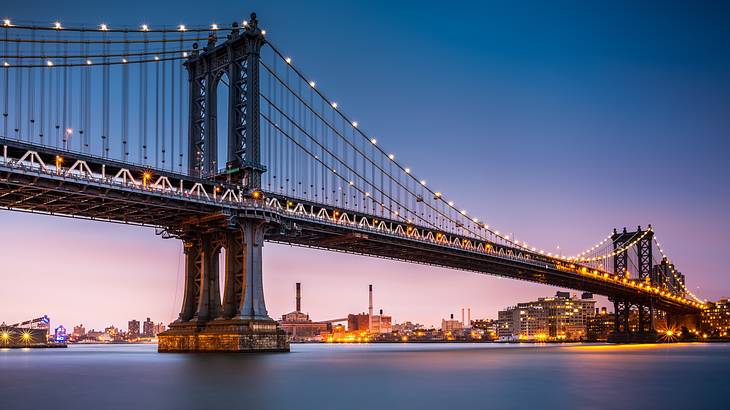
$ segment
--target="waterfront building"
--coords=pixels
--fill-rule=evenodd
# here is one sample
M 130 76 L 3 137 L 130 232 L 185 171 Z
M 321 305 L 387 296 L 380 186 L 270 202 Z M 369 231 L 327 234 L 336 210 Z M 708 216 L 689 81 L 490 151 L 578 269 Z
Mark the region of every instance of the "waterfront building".
M 727 298 L 723 298 L 715 302 L 707 302 L 707 309 L 703 310 L 701 314 L 701 324 L 702 330 L 705 334 L 716 337 L 727 337 L 730 330 L 730 300 Z
M 493 340 L 497 338 L 498 330 L 498 320 L 490 319 L 478 319 L 471 322 L 471 327 L 481 332 L 483 338 L 489 340 Z
M 356 332 L 367 331 L 369 328 L 369 315 L 366 313 L 362 313 L 358 314 L 349 314 L 347 320 L 347 330 L 350 332 Z
M 112 325 L 104 329 L 104 334 L 108 335 L 108 337 L 112 340 L 120 340 L 124 337 L 122 330 Z
M 85 338 L 86 340 L 95 341 L 101 341 L 104 339 L 111 339 L 108 337 L 110 336 L 103 332 L 95 331 L 93 328 L 92 330 L 86 333 Z
M 462 322 L 454 319 L 453 314 L 451 314 L 450 319 L 442 319 L 441 326 L 441 332 L 445 333 L 463 330 L 464 327 Z
M 309 340 L 320 339 L 320 334 L 327 332 L 331 324 L 326 322 L 313 322 L 310 318 L 308 314 L 301 312 L 301 284 L 296 282 L 295 310 L 291 312 L 284 314 L 279 322 L 282 328 L 289 336 L 293 341 L 305 341 Z
M 585 293 L 578 299 L 576 295 L 571 296 L 568 292 L 557 292 L 555 297 L 540 298 L 536 301 L 525 302 L 498 312 L 497 334 L 499 339 L 504 341 L 517 340 L 580 340 L 585 338 L 588 320 L 595 315 L 595 302 L 591 293 Z
M 144 337 L 151 338 L 155 336 L 154 327 L 154 321 L 153 323 L 149 317 L 148 317 L 143 324 L 143 331 L 142 336 Z
M 383 315 L 383 310 L 381 309 L 379 315 L 374 315 L 372 318 L 372 327 L 369 331 L 370 334 L 386 334 L 392 332 L 392 320 L 391 316 Z
M 401 334 L 410 334 L 415 332 L 418 330 L 423 328 L 423 325 L 408 321 L 398 324 L 392 324 L 392 331 L 397 332 Z
M 348 332 L 366 332 L 372 334 L 392 333 L 392 316 L 382 315 L 382 310 L 380 310 L 381 315 L 372 315 L 372 330 L 370 327 L 370 313 L 349 314 L 347 319 L 348 327 L 347 325 Z
M 594 316 L 588 319 L 586 330 L 586 338 L 590 341 L 608 341 L 608 335 L 614 331 L 615 323 L 615 316 L 613 312 L 607 312 L 606 308 L 604 307 L 599 310 L 597 308 Z
M 135 338 L 139 338 L 140 334 L 140 322 L 137 320 L 132 320 L 128 322 L 128 329 L 127 334 L 128 338 L 132 339 Z
M 71 335 L 74 339 L 79 339 L 86 335 L 86 331 L 82 323 L 78 325 L 73 327 L 73 331 Z

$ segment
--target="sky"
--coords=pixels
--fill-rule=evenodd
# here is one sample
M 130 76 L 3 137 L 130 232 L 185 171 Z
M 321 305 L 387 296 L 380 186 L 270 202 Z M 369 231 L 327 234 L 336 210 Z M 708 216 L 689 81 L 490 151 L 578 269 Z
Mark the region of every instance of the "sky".
M 296 65 L 382 144 L 438 189 L 503 231 L 538 246 L 574 254 L 604 238 L 611 229 L 650 224 L 677 266 L 686 274 L 689 288 L 704 299 L 730 295 L 726 257 L 730 227 L 730 160 L 730 4 L 696 1 L 539 2 L 319 1 L 216 1 L 213 6 L 191 1 L 5 1 L 0 12 L 10 19 L 95 24 L 201 24 L 239 21 L 255 10 L 269 40 L 294 59 Z M 181 243 L 156 236 L 153 229 L 0 211 L 0 322 L 12 322 L 48 314 L 54 323 L 100 329 L 111 324 L 124 327 L 130 319 L 170 322 L 178 315 L 182 290 Z M 398 322 L 409 320 L 432 326 L 470 306 L 473 318 L 496 316 L 497 309 L 554 293 L 556 288 L 459 271 L 271 244 L 264 249 L 265 297 L 272 318 L 294 309 L 294 283 L 303 282 L 303 309 L 315 320 L 339 318 L 367 310 L 367 284 L 375 284 L 375 305 Z

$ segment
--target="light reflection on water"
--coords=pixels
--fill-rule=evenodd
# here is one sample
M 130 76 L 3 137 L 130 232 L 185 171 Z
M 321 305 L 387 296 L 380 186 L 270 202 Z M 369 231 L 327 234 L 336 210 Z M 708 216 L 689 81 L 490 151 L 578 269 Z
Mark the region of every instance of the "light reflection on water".
M 292 345 L 292 353 L 248 355 L 212 354 L 157 354 L 155 345 L 78 345 L 65 349 L 0 350 L 0 409 L 36 409 L 59 403 L 81 408 L 217 409 L 222 408 L 269 409 L 344 409 L 403 408 L 436 409 L 464 407 L 505 409 L 638 408 L 727 408 L 726 396 L 730 384 L 726 375 L 730 365 L 730 344 L 623 345 L 590 345 L 400 344 L 374 344 L 370 345 Z

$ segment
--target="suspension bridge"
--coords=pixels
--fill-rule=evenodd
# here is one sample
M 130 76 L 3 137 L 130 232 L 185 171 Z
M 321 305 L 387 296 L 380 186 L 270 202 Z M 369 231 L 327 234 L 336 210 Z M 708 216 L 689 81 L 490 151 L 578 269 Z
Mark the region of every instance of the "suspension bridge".
M 135 26 L 41 24 L 4 20 L 1 27 L 2 134 L 0 138 L 0 206 L 10 210 L 155 227 L 159 236 L 183 241 L 185 293 L 179 317 L 160 338 L 159 351 L 289 351 L 287 337 L 267 313 L 263 289 L 262 247 L 266 241 L 464 270 L 591 292 L 608 297 L 614 303 L 617 341 L 655 334 L 656 320 L 699 314 L 705 303 L 687 289 L 685 278 L 664 251 L 652 226 L 615 230 L 577 256 L 548 252 L 503 233 L 431 186 L 349 116 L 269 40 L 253 13 L 250 19 L 227 26 Z M 220 289 L 219 270 L 223 271 L 223 293 Z M 632 314 L 639 322 L 630 324 Z

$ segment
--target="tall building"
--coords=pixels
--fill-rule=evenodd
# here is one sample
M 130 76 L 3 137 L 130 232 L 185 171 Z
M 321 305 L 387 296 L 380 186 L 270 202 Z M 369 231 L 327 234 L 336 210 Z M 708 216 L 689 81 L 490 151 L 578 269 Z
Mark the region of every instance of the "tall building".
M 707 308 L 701 312 L 701 319 L 702 331 L 709 335 L 718 337 L 726 337 L 730 331 L 730 302 L 727 298 L 723 298 L 715 302 L 707 302 Z
M 127 331 L 128 338 L 138 338 L 140 335 L 140 322 L 137 320 L 132 320 L 128 322 L 128 333 Z
M 144 337 L 148 337 L 150 338 L 155 336 L 154 327 L 154 322 L 151 321 L 149 316 L 143 324 L 143 331 L 142 336 Z
M 558 292 L 555 297 L 540 298 L 536 301 L 520 303 L 514 306 L 498 312 L 498 336 L 500 340 L 579 340 L 585 338 L 588 320 L 595 315 L 595 302 L 590 293 L 584 293 L 580 299 L 575 295 L 571 297 L 568 292 Z

